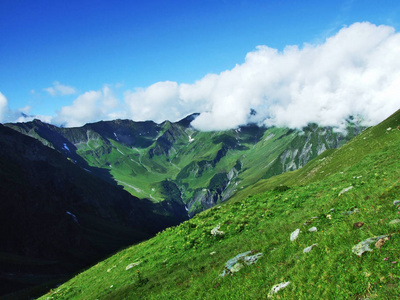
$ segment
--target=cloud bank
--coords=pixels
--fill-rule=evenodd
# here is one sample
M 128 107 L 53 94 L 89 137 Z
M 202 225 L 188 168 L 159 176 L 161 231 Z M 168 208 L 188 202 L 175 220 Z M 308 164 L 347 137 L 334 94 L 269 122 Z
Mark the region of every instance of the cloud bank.
M 367 23 L 356 23 L 339 31 L 336 35 L 329 38 L 321 45 L 306 45 L 301 49 L 296 46 L 288 46 L 281 52 L 265 46 L 259 46 L 256 51 L 247 54 L 245 63 L 216 76 L 209 75 L 192 85 L 180 85 L 180 97 L 185 101 L 196 103 L 207 102 L 210 108 L 201 114 L 192 124 L 200 130 L 221 130 L 245 124 L 250 121 L 257 121 L 269 126 L 286 126 L 299 129 L 312 121 L 324 126 L 342 127 L 345 119 L 352 114 L 362 116 L 366 125 L 376 124 L 400 108 L 400 34 L 394 32 L 393 28 L 386 26 L 377 26 Z M 258 113 L 254 116 L 250 113 L 252 109 Z
M 266 46 L 259 46 L 253 51 L 247 54 L 243 63 L 218 74 L 208 74 L 192 84 L 179 83 L 170 81 L 159 82 L 147 87 L 124 91 L 122 100 L 116 97 L 111 86 L 104 86 L 102 90 L 86 92 L 78 96 L 71 105 L 62 107 L 52 119 L 52 123 L 69 127 L 82 125 L 89 122 L 122 118 L 129 118 L 137 121 L 152 120 L 159 123 L 165 120 L 176 121 L 191 113 L 197 112 L 201 114 L 191 123 L 195 128 L 206 131 L 231 129 L 252 122 L 272 126 L 285 126 L 293 128 L 301 128 L 311 122 L 342 129 L 348 116 L 361 116 L 364 125 L 375 125 L 400 108 L 400 34 L 395 32 L 393 27 L 383 25 L 379 26 L 365 22 L 345 27 L 322 43 L 317 45 L 287 46 L 282 52 Z M 74 88 L 68 87 L 55 82 L 53 86 L 46 89 L 47 93 L 58 95 L 76 92 Z M 4 111 L 4 96 L 0 94 L 0 118 Z
M 268 126 L 287 126 L 293 128 L 300 128 L 312 122 L 325 126 L 343 127 L 346 118 L 350 116 L 361 116 L 365 125 L 372 125 L 378 123 L 400 108 L 400 35 L 390 26 L 378 26 L 365 22 L 345 27 L 321 44 L 317 45 L 305 44 L 301 49 L 297 46 L 287 46 L 282 52 L 265 46 L 258 46 L 255 51 L 248 53 L 244 63 L 219 74 L 209 74 L 193 84 L 178 84 L 174 82 L 159 82 L 147 88 L 126 92 L 127 116 L 136 120 L 152 119 L 160 122 L 166 119 L 176 120 L 192 112 L 201 112 L 200 116 L 191 124 L 199 130 L 223 130 L 254 122 L 262 123 Z

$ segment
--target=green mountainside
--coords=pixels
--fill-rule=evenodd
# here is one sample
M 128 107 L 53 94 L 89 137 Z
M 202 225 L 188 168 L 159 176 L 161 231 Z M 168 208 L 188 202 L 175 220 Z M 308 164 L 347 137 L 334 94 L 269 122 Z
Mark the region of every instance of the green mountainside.
M 157 202 L 167 199 L 171 200 L 177 211 L 188 210 L 189 217 L 230 198 L 233 194 L 263 178 L 267 178 L 284 172 L 298 169 L 327 149 L 337 148 L 364 129 L 349 120 L 346 134 L 336 132 L 331 128 L 321 128 L 314 124 L 310 124 L 301 131 L 284 128 L 268 128 L 251 125 L 241 127 L 237 129 L 220 132 L 200 132 L 191 127 L 190 123 L 198 114 L 193 114 L 176 123 L 166 121 L 160 124 L 149 121 L 145 122 L 136 122 L 127 120 L 105 121 L 86 125 L 78 128 L 61 128 L 36 120 L 27 123 L 5 124 L 11 128 L 40 140 L 43 144 L 55 149 L 80 167 L 112 183 L 116 183 L 135 196 Z
M 227 201 L 196 215 L 191 219 L 177 226 L 166 229 L 155 237 L 126 249 L 101 262 L 62 285 L 54 289 L 39 299 L 285 299 L 398 299 L 400 284 L 400 162 L 399 158 L 400 140 L 400 110 L 379 125 L 367 129 L 339 149 L 326 151 L 300 169 L 267 179 L 261 180 L 256 185 L 247 185 Z M 211 164 L 215 158 L 212 147 L 222 149 L 225 144 L 233 154 L 226 166 L 225 172 L 240 162 L 241 170 L 246 169 L 246 163 L 252 159 L 250 154 L 243 157 L 237 147 L 250 147 L 250 143 L 243 143 L 233 148 L 235 132 L 209 137 L 204 158 L 194 160 L 198 167 L 187 167 L 187 174 L 193 177 L 201 171 L 206 174 L 207 169 L 201 169 L 201 160 Z M 279 129 L 269 133 L 264 132 L 254 145 L 254 149 L 279 138 L 290 139 L 290 132 Z M 213 180 L 208 182 L 208 190 L 216 190 L 225 177 L 212 175 Z M 192 138 L 200 140 L 203 133 L 193 133 Z M 258 160 L 259 170 L 265 166 L 265 161 Z M 216 165 L 222 168 L 226 155 Z M 179 167 L 177 161 L 170 157 L 170 162 Z M 142 159 L 150 159 L 142 151 Z M 181 179 L 188 184 L 191 177 Z M 158 163 L 162 165 L 160 156 Z M 189 144 L 189 149 L 195 145 Z

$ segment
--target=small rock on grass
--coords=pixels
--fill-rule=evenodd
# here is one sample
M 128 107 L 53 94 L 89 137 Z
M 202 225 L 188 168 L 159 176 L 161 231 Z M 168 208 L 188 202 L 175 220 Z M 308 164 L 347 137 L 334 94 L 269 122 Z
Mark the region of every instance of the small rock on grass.
M 400 200 L 395 200 L 393 203 L 393 205 L 397 205 L 400 204 Z
M 220 229 L 220 225 L 217 225 L 216 227 L 211 230 L 211 235 L 214 236 L 224 236 L 225 234 L 224 232 L 219 230 Z
M 362 222 L 357 222 L 353 224 L 353 227 L 356 228 L 360 228 L 365 224 Z
M 307 230 L 310 232 L 316 232 L 317 231 L 317 227 L 313 226 L 315 227 L 311 227 L 310 229 Z
M 354 209 L 350 211 L 342 212 L 342 215 L 351 215 L 359 212 L 359 209 L 358 208 L 354 208 Z
M 268 298 L 272 298 L 274 294 L 275 294 L 280 290 L 286 287 L 290 284 L 290 281 L 286 282 L 284 282 L 274 285 L 268 295 Z
M 311 251 L 313 247 L 317 246 L 317 244 L 314 244 L 308 247 L 303 250 L 303 253 L 307 253 Z
M 389 224 L 392 225 L 400 223 L 400 219 L 395 219 L 391 221 L 390 220 Z
M 237 272 L 245 266 L 243 265 L 249 265 L 255 263 L 259 258 L 263 256 L 263 254 L 261 253 L 257 253 L 253 255 L 248 255 L 252 253 L 253 252 L 252 251 L 248 251 L 237 255 L 233 258 L 227 261 L 225 265 L 225 267 L 221 275 L 219 276 L 223 277 L 228 274 L 229 274 L 233 275 L 236 271 Z
M 291 233 L 290 238 L 291 242 L 292 241 L 296 240 L 300 232 L 300 229 L 296 229 L 295 231 Z
M 140 261 L 133 263 L 129 264 L 126 268 L 126 270 L 128 270 L 136 266 L 137 266 L 143 262 L 141 261 Z
M 345 193 L 354 188 L 353 186 L 349 186 L 349 187 L 342 189 L 340 193 L 337 195 L 340 196 Z
M 386 243 L 387 240 L 388 242 L 389 238 L 387 237 L 385 237 L 380 239 L 375 243 L 375 247 L 379 249 Z
M 365 252 L 368 251 L 374 251 L 368 246 L 372 243 L 374 243 L 383 238 L 388 237 L 385 235 L 381 235 L 383 236 L 376 236 L 365 240 L 359 243 L 352 248 L 352 252 L 357 255 L 360 256 Z

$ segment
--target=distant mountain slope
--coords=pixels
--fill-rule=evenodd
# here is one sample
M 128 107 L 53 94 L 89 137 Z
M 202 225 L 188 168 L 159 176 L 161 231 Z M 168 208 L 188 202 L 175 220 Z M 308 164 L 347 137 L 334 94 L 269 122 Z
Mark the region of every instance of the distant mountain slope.
M 186 208 L 191 216 L 230 198 L 234 193 L 262 179 L 300 168 L 312 159 L 327 149 L 337 148 L 360 132 L 363 128 L 349 121 L 346 134 L 339 133 L 330 128 L 321 128 L 314 124 L 310 124 L 301 131 L 284 128 L 267 128 L 254 125 L 243 126 L 237 129 L 220 132 L 201 132 L 191 128 L 190 123 L 198 114 L 193 114 L 176 123 L 166 121 L 160 124 L 152 122 L 137 122 L 126 120 L 119 120 L 95 123 L 76 128 L 61 128 L 38 121 L 6 125 L 22 133 L 36 138 L 46 145 L 55 149 L 81 167 L 106 180 L 121 185 L 133 195 L 156 202 L 166 199 L 173 199 Z M 164 184 L 166 180 L 170 182 L 169 186 L 174 185 L 180 192 L 175 194 L 173 198 L 168 193 L 173 191 Z
M 299 170 L 272 177 L 244 189 L 230 200 L 195 216 L 177 227 L 167 229 L 152 239 L 126 249 L 101 262 L 62 285 L 50 291 L 40 299 L 167 299 L 393 299 L 399 299 L 400 257 L 400 110 L 379 125 L 369 128 L 337 150 L 326 151 Z
M 122 247 L 147 239 L 166 227 L 177 224 L 187 218 L 186 211 L 180 206 L 176 208 L 173 200 L 157 204 L 147 200 L 141 200 L 129 194 L 117 185 L 106 182 L 68 160 L 60 153 L 44 145 L 35 139 L 22 134 L 0 124 L 0 234 L 1 238 L 0 249 L 0 295 L 21 288 L 35 286 L 73 273 Z M 56 134 L 52 130 L 47 134 Z

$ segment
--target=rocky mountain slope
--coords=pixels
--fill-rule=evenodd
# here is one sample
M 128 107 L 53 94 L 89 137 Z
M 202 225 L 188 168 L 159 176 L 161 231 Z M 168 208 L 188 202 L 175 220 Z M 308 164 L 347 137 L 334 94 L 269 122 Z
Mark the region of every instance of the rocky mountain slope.
M 399 158 L 400 136 L 400 110 L 380 124 L 367 129 L 337 150 L 325 151 L 300 169 L 262 180 L 238 192 L 228 201 L 196 215 L 191 219 L 174 228 L 168 228 L 152 239 L 126 249 L 101 262 L 62 285 L 54 288 L 40 299 L 310 299 L 397 299 L 399 294 L 400 262 L 400 162 Z
M 346 133 L 339 133 L 330 128 L 321 128 L 314 124 L 308 126 L 301 131 L 284 128 L 267 128 L 254 125 L 243 126 L 234 130 L 219 132 L 200 132 L 191 127 L 190 123 L 197 115 L 193 114 L 178 122 L 172 123 L 168 121 L 158 124 L 151 122 L 137 122 L 126 120 L 118 120 L 88 124 L 79 128 L 60 128 L 37 120 L 27 123 L 5 124 L 11 128 L 40 140 L 43 144 L 56 150 L 80 167 L 105 180 L 122 186 L 134 196 L 157 202 L 167 199 L 173 200 L 174 208 L 179 211 L 186 209 L 191 216 L 226 200 L 238 191 L 262 179 L 300 168 L 327 149 L 337 148 L 360 132 L 363 128 L 349 121 Z

